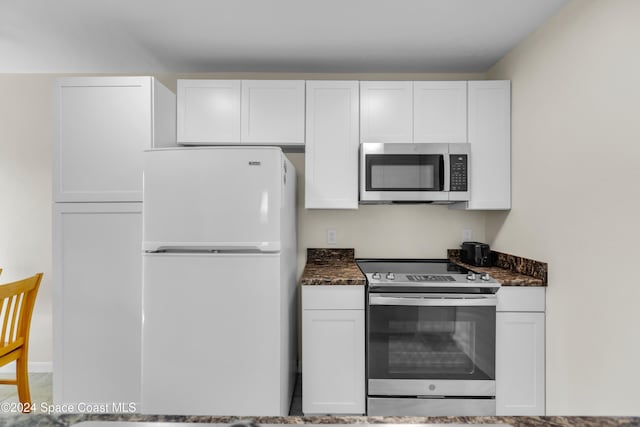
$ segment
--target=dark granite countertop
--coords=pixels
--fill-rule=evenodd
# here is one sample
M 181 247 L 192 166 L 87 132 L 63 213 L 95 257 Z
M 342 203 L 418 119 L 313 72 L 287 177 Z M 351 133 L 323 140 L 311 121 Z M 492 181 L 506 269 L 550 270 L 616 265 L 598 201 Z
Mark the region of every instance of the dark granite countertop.
M 307 248 L 307 262 L 300 280 L 301 285 L 366 285 L 366 279 L 356 264 L 354 256 L 354 249 L 323 249 Z
M 491 250 L 492 267 L 479 267 L 464 263 L 460 259 L 460 251 L 456 249 L 449 249 L 446 256 L 454 263 L 470 269 L 476 272 L 485 272 L 489 274 L 503 286 L 547 286 L 548 267 L 547 263 L 542 262 L 520 257 Z
M 355 262 L 354 249 L 329 249 L 307 248 L 307 262 L 300 280 L 301 285 L 366 285 L 366 279 Z M 504 286 L 547 286 L 548 265 L 545 263 L 495 251 L 491 251 L 493 267 L 478 267 L 463 263 L 460 259 L 460 251 L 456 249 L 448 249 L 446 257 L 453 262 L 477 272 L 487 272 Z
M 601 417 L 571 416 L 532 416 L 510 417 L 505 416 L 465 417 L 388 417 L 340 416 L 310 416 L 266 417 L 178 416 L 164 416 L 133 414 L 61 414 L 55 415 L 38 414 L 16 415 L 0 417 L 0 426 L 21 426 L 25 427 L 46 426 L 70 426 L 83 421 L 126 421 L 130 422 L 217 423 L 231 424 L 240 421 L 253 421 L 259 424 L 433 424 L 437 423 L 446 424 L 464 423 L 473 424 L 506 424 L 516 427 L 539 427 L 543 426 L 566 427 L 640 427 L 640 417 Z

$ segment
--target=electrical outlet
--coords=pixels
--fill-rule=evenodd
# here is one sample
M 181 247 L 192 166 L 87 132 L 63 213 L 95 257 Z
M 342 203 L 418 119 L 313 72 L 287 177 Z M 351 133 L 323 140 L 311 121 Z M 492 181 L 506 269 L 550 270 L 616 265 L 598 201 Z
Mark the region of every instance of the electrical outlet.
M 472 229 L 463 229 L 462 232 L 462 240 L 463 242 L 468 241 L 472 241 L 473 237 Z
M 327 229 L 327 244 L 332 245 L 338 244 L 337 243 L 337 233 L 335 229 Z

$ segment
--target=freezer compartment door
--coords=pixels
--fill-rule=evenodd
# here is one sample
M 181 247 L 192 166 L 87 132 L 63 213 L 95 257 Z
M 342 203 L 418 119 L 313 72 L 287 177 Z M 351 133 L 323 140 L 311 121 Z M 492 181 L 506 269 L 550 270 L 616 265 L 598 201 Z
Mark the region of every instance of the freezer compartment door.
M 198 415 L 281 416 L 280 393 L 281 388 L 280 353 L 281 331 L 279 296 L 280 292 L 280 258 L 278 254 L 144 254 L 143 259 L 144 288 L 143 294 L 142 412 L 152 414 Z
M 284 160 L 280 149 L 272 147 L 259 148 L 249 147 L 201 147 L 154 150 L 144 152 L 144 218 L 143 251 L 154 251 L 168 249 L 198 250 L 202 249 L 239 250 L 255 250 L 265 252 L 280 251 L 280 218 Z

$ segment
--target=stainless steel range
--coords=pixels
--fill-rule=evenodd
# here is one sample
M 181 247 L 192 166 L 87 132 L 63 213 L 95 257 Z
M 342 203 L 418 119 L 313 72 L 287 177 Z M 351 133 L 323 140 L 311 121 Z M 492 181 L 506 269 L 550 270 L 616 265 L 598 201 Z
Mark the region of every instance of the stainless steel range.
M 496 293 L 501 285 L 488 275 L 479 274 L 444 260 L 383 260 L 361 259 L 356 261 L 367 278 L 367 415 L 441 416 L 454 415 L 495 415 L 495 351 Z

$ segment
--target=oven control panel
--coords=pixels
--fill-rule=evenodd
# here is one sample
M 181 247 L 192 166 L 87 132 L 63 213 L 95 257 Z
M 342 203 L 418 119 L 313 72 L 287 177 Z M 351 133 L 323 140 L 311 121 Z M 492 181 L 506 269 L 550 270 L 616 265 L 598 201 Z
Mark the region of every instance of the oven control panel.
M 496 282 L 488 273 L 477 273 L 470 271 L 466 275 L 462 274 L 448 275 L 426 274 L 404 274 L 391 272 L 381 273 L 382 272 L 366 273 L 368 284 L 385 283 L 435 283 L 440 284 L 462 282 Z
M 366 274 L 368 287 L 380 292 L 454 292 L 477 293 L 495 293 L 500 288 L 500 284 L 489 275 L 485 273 L 479 274 L 471 272 L 464 274 L 445 275 L 437 274 L 408 274 L 389 272 L 375 272 Z
M 456 293 L 495 293 L 500 288 L 500 284 L 488 274 L 476 272 L 452 263 L 445 259 L 441 260 L 413 260 L 409 259 L 401 260 L 366 260 L 356 260 L 361 271 L 365 274 L 369 288 L 378 292 L 446 292 L 450 291 Z

